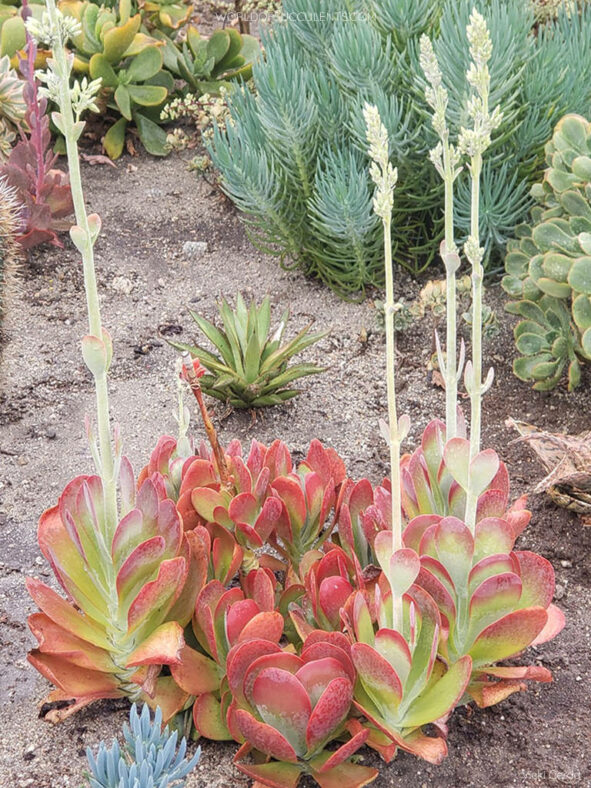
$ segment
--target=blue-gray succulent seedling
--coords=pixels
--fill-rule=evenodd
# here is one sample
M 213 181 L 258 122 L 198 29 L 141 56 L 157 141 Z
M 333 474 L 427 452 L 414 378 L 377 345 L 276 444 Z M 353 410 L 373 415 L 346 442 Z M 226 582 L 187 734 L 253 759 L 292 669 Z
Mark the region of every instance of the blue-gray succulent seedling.
M 177 731 L 171 733 L 167 725 L 162 731 L 162 712 L 158 706 L 152 721 L 148 705 L 144 705 L 141 714 L 138 713 L 136 704 L 132 704 L 130 715 L 130 724 L 123 727 L 125 743 L 122 751 L 116 739 L 108 750 L 102 741 L 95 759 L 91 749 L 87 747 L 87 759 L 93 775 L 88 775 L 89 788 L 168 788 L 184 786 L 186 777 L 198 762 L 201 752 L 200 747 L 189 761 L 186 757 L 186 739 L 182 739 L 177 751 Z

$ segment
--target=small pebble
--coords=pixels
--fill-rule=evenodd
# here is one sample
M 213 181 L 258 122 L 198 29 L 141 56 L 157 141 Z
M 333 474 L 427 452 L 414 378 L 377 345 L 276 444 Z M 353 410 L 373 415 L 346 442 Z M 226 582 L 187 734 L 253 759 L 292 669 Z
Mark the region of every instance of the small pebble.
M 186 241 L 183 245 L 182 250 L 183 256 L 188 259 L 194 259 L 199 257 L 208 252 L 208 246 L 207 242 L 201 241 Z
M 111 284 L 111 288 L 115 291 L 126 295 L 130 294 L 134 288 L 134 284 L 129 278 L 122 276 L 116 276 L 113 280 Z
M 57 437 L 57 433 L 55 429 L 53 428 L 47 428 L 45 432 L 46 437 L 51 440 L 55 439 Z
M 554 595 L 555 599 L 559 600 L 563 598 L 565 593 L 565 589 L 562 585 L 558 584 L 555 587 L 555 593 Z
M 560 563 L 563 568 L 571 568 L 572 566 L 572 561 L 568 560 L 561 560 Z

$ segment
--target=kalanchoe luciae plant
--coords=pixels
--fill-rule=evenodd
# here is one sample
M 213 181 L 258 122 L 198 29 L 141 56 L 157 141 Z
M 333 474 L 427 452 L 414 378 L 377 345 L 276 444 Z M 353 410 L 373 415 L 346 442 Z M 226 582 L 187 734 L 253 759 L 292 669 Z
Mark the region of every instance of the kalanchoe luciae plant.
M 94 264 L 94 244 L 100 230 L 100 217 L 87 214 L 82 189 L 77 142 L 85 124 L 79 119 L 83 111 L 93 107 L 97 83 L 77 83 L 70 87 L 73 58 L 64 48 L 70 36 L 76 34 L 77 22 L 60 14 L 53 0 L 49 0 L 42 22 L 31 28 L 52 45 L 53 57 L 48 64 L 43 93 L 59 106 L 52 119 L 65 137 L 77 224 L 71 230 L 71 237 L 82 256 L 90 333 L 82 339 L 82 356 L 94 379 L 98 422 L 98 447 L 89 428 L 89 439 L 99 475 L 77 477 L 64 490 L 57 506 L 46 510 L 39 523 L 39 543 L 68 597 L 67 601 L 39 580 L 28 580 L 29 591 L 43 612 L 32 615 L 28 622 L 40 645 L 29 654 L 29 660 L 58 687 L 49 698 L 74 702 L 65 709 L 52 712 L 56 720 L 99 698 L 126 696 L 161 706 L 167 719 L 183 707 L 189 697 L 169 676 L 160 676 L 162 665 L 178 663 L 184 642 L 183 628 L 191 618 L 196 594 L 206 577 L 207 562 L 196 540 L 184 534 L 181 520 L 158 472 L 144 479 L 138 491 L 129 462 L 121 456 L 121 442 L 112 439 L 109 418 L 107 375 L 113 350 L 110 336 L 102 327 Z

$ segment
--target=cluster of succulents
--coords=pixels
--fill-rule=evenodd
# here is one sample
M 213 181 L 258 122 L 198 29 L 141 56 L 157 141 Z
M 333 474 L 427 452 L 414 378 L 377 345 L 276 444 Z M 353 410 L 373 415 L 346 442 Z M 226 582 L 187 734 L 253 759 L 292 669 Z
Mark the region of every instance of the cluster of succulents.
M 289 317 L 289 310 L 285 311 L 276 330 L 271 333 L 271 305 L 269 296 L 265 297 L 258 307 L 253 300 L 248 307 L 239 293 L 236 297 L 236 310 L 232 309 L 226 300 L 222 299 L 218 306 L 223 328 L 219 328 L 198 314 L 192 313 L 193 318 L 205 338 L 213 345 L 217 354 L 200 345 L 195 346 L 172 341 L 172 345 L 178 349 L 190 352 L 207 369 L 207 374 L 201 378 L 200 385 L 207 394 L 236 408 L 254 408 L 280 404 L 298 395 L 301 391 L 289 387 L 291 383 L 305 376 L 321 373 L 323 369 L 312 363 L 289 364 L 293 357 L 321 339 L 326 334 L 309 332 L 310 326 L 306 327 L 287 343 L 281 344 Z
M 69 90 L 61 90 L 55 121 L 64 132 L 76 201 L 76 222 L 70 237 L 82 256 L 90 330 L 82 341 L 82 356 L 96 387 L 98 440 L 88 431 L 97 474 L 77 476 L 40 520 L 39 543 L 65 596 L 36 578 L 26 584 L 39 609 L 28 621 L 38 643 L 28 659 L 54 685 L 48 717 L 56 721 L 101 698 L 126 698 L 160 708 L 164 723 L 192 708 L 192 722 L 199 737 L 237 742 L 236 766 L 260 786 L 296 788 L 302 777 L 314 779 L 321 788 L 366 786 L 379 775 L 376 769 L 360 764 L 356 752 L 366 744 L 389 763 L 400 749 L 438 765 L 447 754 L 447 720 L 457 706 L 473 702 L 486 708 L 525 688 L 525 680 L 551 681 L 550 671 L 538 664 L 523 665 L 521 653 L 559 634 L 565 618 L 553 603 L 554 573 L 549 561 L 514 545 L 531 517 L 522 498 L 510 507 L 508 471 L 494 450 L 480 448 L 480 405 L 489 382 L 481 380 L 482 250 L 479 244 L 477 213 L 466 253 L 473 269 L 473 352 L 464 376 L 471 401 L 470 440 L 462 420 L 429 423 L 419 448 L 402 458 L 399 451 L 411 421 L 396 411 L 391 216 L 397 174 L 388 158 L 388 135 L 375 105 L 362 108 L 375 190 L 371 204 L 382 225 L 385 257 L 388 418 L 380 427 L 390 449 L 391 477 L 378 485 L 350 478 L 343 458 L 314 438 L 299 463 L 281 440 L 267 445 L 253 440 L 247 452 L 236 439 L 222 449 L 200 394 L 211 384 L 201 363 L 224 375 L 239 398 L 269 370 L 279 375 L 264 383 L 279 397 L 290 371 L 282 369 L 297 342 L 310 344 L 315 338 L 303 335 L 281 348 L 279 336 L 268 343 L 270 305 L 221 304 L 224 332 L 198 317 L 198 326 L 221 353 L 184 353 L 182 375 L 198 402 L 209 443 L 193 449 L 181 395 L 178 438 L 162 436 L 136 481 L 117 432 L 111 432 L 107 380 L 114 348 L 102 324 L 94 265 L 94 245 L 101 229 L 100 217 L 86 212 L 77 160 L 79 131 Z M 500 112 L 488 109 L 490 39 L 484 18 L 474 10 L 467 29 L 472 59 L 469 148 L 472 188 L 478 189 L 481 160 Z M 72 64 L 66 53 L 68 26 L 52 0 L 46 0 L 55 56 L 49 63 L 52 84 L 69 85 Z M 97 85 L 80 83 L 75 94 L 90 105 Z M 169 764 L 174 743 L 150 755 Z M 116 761 L 116 754 L 95 763 L 99 770 Z M 156 750 L 161 739 L 142 730 Z
M 5 160 L 9 155 L 15 140 L 17 127 L 24 119 L 26 108 L 23 96 L 23 85 L 16 72 L 11 66 L 8 56 L 2 56 L 0 60 L 0 161 Z
M 516 228 L 516 239 L 509 242 L 503 287 L 514 300 L 507 305 L 508 311 L 522 318 L 515 328 L 516 346 L 521 355 L 514 363 L 514 372 L 522 380 L 533 381 L 535 390 L 554 389 L 567 371 L 569 391 L 578 386 L 581 379 L 581 366 L 591 360 L 591 124 L 581 116 L 567 115 L 557 124 L 553 137 L 546 147 L 547 168 L 542 183 L 534 186 L 532 192 L 538 203 L 532 211 L 531 224 L 522 224 Z

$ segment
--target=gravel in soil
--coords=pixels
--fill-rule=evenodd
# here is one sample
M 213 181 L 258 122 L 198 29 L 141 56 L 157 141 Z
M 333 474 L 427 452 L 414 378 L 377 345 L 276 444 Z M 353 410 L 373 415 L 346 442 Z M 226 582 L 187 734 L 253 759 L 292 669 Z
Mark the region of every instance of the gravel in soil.
M 116 168 L 83 166 L 88 205 L 102 216 L 104 230 L 96 247 L 99 289 L 105 325 L 114 338 L 115 353 L 111 377 L 112 413 L 121 426 L 126 452 L 139 472 L 161 432 L 174 432 L 175 389 L 174 354 L 162 334 L 189 341 L 194 334 L 189 308 L 213 319 L 219 295 L 271 296 L 275 319 L 289 305 L 293 332 L 310 322 L 330 334 L 307 352 L 307 358 L 330 368 L 326 374 L 304 381 L 302 395 L 287 405 L 251 414 L 215 406 L 222 441 L 282 438 L 300 458 L 314 436 L 340 451 L 352 476 L 378 482 L 387 471 L 387 453 L 376 424 L 386 413 L 384 370 L 385 344 L 371 299 L 362 304 L 344 303 L 322 286 L 280 268 L 274 259 L 259 254 L 249 243 L 234 210 L 218 191 L 189 172 L 183 156 L 158 161 L 145 157 L 120 159 Z M 4 343 L 0 365 L 0 642 L 2 652 L 0 772 L 1 788 L 80 786 L 85 766 L 84 748 L 117 735 L 127 713 L 125 703 L 99 702 L 56 728 L 38 719 L 39 706 L 50 686 L 24 660 L 33 640 L 24 622 L 34 607 L 23 588 L 26 575 L 54 582 L 36 543 L 36 521 L 74 475 L 92 471 L 84 430 L 84 415 L 93 413 L 93 389 L 80 355 L 80 337 L 87 332 L 82 274 L 77 253 L 67 240 L 64 249 L 45 248 L 35 252 L 23 271 L 20 292 L 13 297 L 4 324 Z M 537 551 L 553 562 L 557 576 L 557 598 L 567 617 L 566 630 L 554 641 L 529 651 L 525 658 L 553 670 L 554 683 L 534 686 L 489 710 L 459 709 L 450 722 L 448 759 L 436 768 L 403 753 L 388 767 L 364 750 L 363 761 L 382 767 L 375 788 L 404 785 L 421 787 L 591 785 L 589 694 L 591 651 L 591 529 L 583 529 L 575 517 L 538 496 L 532 497 L 533 521 L 519 541 L 519 548 Z M 483 444 L 495 448 L 509 467 L 515 496 L 532 489 L 543 473 L 526 447 L 513 441 L 503 422 L 510 415 L 552 430 L 576 432 L 591 428 L 589 374 L 577 392 L 536 393 L 513 377 L 511 319 L 502 312 L 503 297 L 499 287 L 490 287 L 486 299 L 499 318 L 499 330 L 487 343 L 487 363 L 495 365 L 496 381 L 485 402 Z M 409 413 L 414 424 L 406 446 L 413 448 L 428 420 L 444 413 L 444 396 L 426 367 L 433 351 L 433 322 L 427 317 L 398 338 L 400 411 Z M 246 786 L 249 782 L 231 766 L 235 745 L 204 742 L 201 763 L 187 781 L 188 788 Z M 420 285 L 401 273 L 396 285 L 407 301 L 416 296 Z

